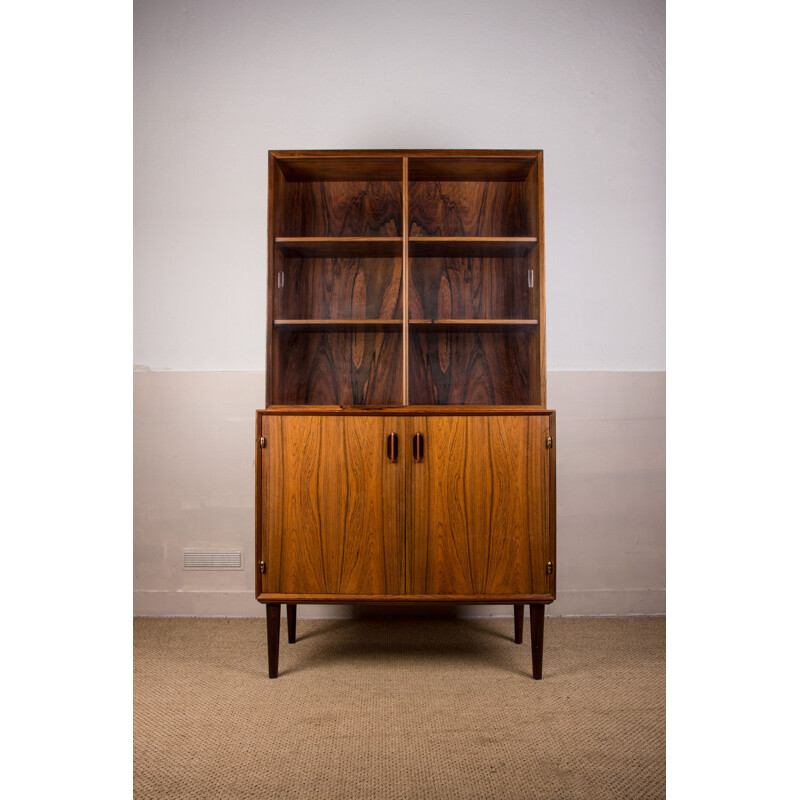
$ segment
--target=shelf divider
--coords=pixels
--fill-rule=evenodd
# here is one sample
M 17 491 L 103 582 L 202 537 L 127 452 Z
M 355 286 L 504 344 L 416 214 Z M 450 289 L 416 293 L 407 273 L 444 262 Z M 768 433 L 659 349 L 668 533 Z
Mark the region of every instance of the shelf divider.
M 440 256 L 471 257 L 493 256 L 510 257 L 527 255 L 537 243 L 537 237 L 426 237 L 409 237 L 409 249 L 411 257 Z
M 392 330 L 401 331 L 404 322 L 400 319 L 276 319 L 273 323 L 275 329 L 279 331 L 284 330 L 305 330 L 310 332 L 323 331 L 340 331 L 345 332 L 355 330 Z
M 538 320 L 530 319 L 414 319 L 409 321 L 409 327 L 417 331 L 443 332 L 448 331 L 522 331 L 536 328 L 539 324 Z

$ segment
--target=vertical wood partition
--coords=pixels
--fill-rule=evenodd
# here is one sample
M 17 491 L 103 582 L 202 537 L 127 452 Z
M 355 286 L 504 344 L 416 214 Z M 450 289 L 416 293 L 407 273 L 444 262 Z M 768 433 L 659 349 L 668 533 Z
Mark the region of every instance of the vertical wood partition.
M 272 377 L 273 351 L 273 316 L 274 294 L 271 281 L 275 272 L 274 259 L 275 219 L 275 198 L 278 193 L 277 180 L 279 171 L 276 165 L 274 156 L 270 154 L 268 160 L 268 188 L 267 255 L 266 308 L 266 353 L 265 376 L 265 403 L 268 407 L 272 402 L 272 393 L 273 381 Z
M 403 337 L 403 356 L 402 360 L 403 378 L 403 405 L 409 405 L 409 296 L 408 289 L 410 276 L 409 275 L 408 242 L 409 235 L 408 226 L 408 157 L 403 156 L 403 165 L 402 195 L 403 209 L 402 275 Z
M 546 339 L 545 282 L 545 254 L 544 209 L 543 162 L 543 155 L 540 151 L 537 158 L 535 167 L 531 172 L 535 175 L 536 218 L 536 227 L 538 242 L 536 250 L 537 270 L 539 285 L 539 357 L 540 393 L 540 404 L 545 408 L 547 403 L 546 394 Z

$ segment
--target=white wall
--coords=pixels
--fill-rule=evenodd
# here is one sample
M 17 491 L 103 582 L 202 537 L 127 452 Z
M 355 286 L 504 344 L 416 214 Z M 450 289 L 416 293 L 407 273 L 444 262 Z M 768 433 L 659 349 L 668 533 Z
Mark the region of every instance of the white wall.
M 263 616 L 264 608 L 254 600 L 254 411 L 263 397 L 263 372 L 138 372 L 134 376 L 134 612 L 143 615 L 176 614 L 227 616 Z M 548 374 L 548 392 L 557 414 L 557 599 L 547 614 L 624 614 L 664 612 L 664 531 L 665 503 L 664 372 L 563 372 Z M 235 572 L 197 572 L 181 570 L 183 548 L 239 549 L 244 555 L 245 569 Z M 352 613 L 350 608 L 320 606 L 300 609 L 301 616 Z M 478 606 L 472 614 L 511 614 L 510 607 Z
M 554 613 L 656 613 L 664 610 L 664 3 L 615 0 L 523 2 L 417 0 L 375 1 L 134 0 L 134 364 L 134 522 L 135 612 L 146 614 L 263 614 L 252 598 L 253 479 L 252 442 L 255 408 L 263 403 L 266 236 L 266 162 L 268 149 L 405 148 L 543 148 L 545 177 L 549 405 L 558 411 L 558 598 Z M 179 568 L 182 547 L 240 547 L 249 561 L 243 573 L 186 573 Z
M 664 134 L 664 3 L 616 0 L 524 2 L 412 0 L 406 2 L 364 1 L 134 0 L 135 363 L 157 370 L 261 370 L 264 362 L 267 150 L 286 148 L 539 148 L 544 149 L 549 369 L 664 370 L 664 283 L 665 157 Z

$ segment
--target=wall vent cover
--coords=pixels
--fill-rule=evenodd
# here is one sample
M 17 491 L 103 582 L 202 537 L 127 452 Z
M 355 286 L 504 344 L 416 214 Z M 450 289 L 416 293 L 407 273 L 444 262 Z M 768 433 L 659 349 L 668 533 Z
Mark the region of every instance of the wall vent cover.
M 241 551 L 184 551 L 184 561 L 183 568 L 186 570 L 238 570 L 242 569 L 242 555 Z

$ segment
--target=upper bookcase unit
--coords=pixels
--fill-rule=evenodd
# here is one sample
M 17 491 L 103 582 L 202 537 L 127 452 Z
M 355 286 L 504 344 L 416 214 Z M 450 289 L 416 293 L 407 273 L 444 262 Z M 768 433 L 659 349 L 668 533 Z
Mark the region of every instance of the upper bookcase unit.
M 542 158 L 540 151 L 317 151 L 270 153 L 267 390 L 267 405 L 546 405 L 545 371 Z

